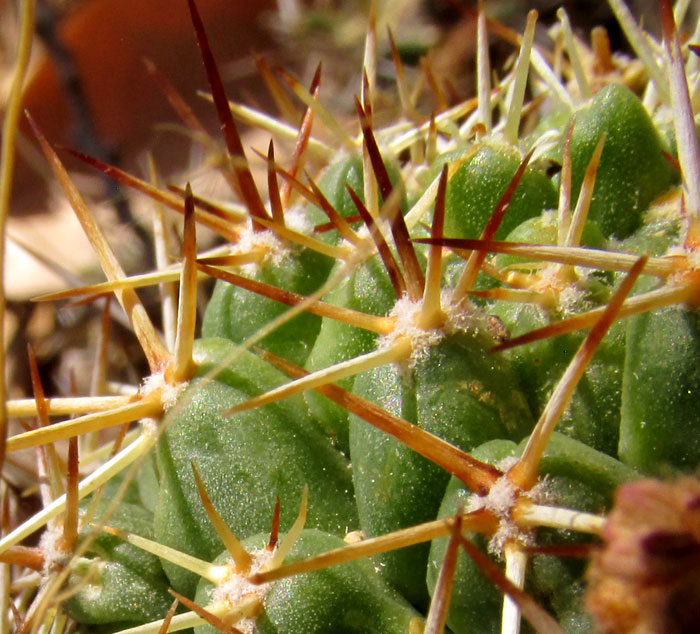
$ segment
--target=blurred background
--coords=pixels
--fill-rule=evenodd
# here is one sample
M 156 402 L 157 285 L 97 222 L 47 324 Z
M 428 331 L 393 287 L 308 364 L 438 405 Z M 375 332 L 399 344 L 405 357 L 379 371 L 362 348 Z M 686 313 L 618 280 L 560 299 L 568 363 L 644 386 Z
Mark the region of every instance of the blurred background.
M 152 155 L 162 181 L 183 183 L 183 171 L 198 182 L 196 192 L 212 197 L 230 194 L 200 166 L 207 157 L 187 133 L 143 62 L 147 57 L 185 99 L 212 134 L 218 133 L 212 105 L 196 93 L 208 88 L 185 0 L 37 0 L 36 35 L 24 104 L 52 144 L 77 149 L 146 178 L 146 154 Z M 27 129 L 23 125 L 18 150 L 19 157 L 14 185 L 6 286 L 10 312 L 5 337 L 13 395 L 28 396 L 27 341 L 31 340 L 38 356 L 47 393 L 84 392 L 89 386 L 95 346 L 100 330 L 100 307 L 37 304 L 27 301 L 38 294 L 102 279 L 90 248 Z M 369 1 L 294 0 L 196 0 L 231 99 L 277 114 L 260 78 L 254 56 L 262 56 L 271 68 L 282 66 L 308 84 L 320 59 L 324 61 L 320 99 L 333 111 L 352 118 L 352 97 L 358 92 Z M 476 2 L 452 0 L 376 0 L 381 24 L 390 24 L 408 72 L 414 79 L 421 77 L 421 59 L 427 57 L 450 102 L 473 95 Z M 148 205 L 63 154 L 78 186 L 106 231 L 128 272 L 144 272 L 154 266 Z M 614 50 L 626 51 L 626 43 L 605 2 L 540 0 L 529 2 L 489 0 L 484 3 L 489 17 L 520 33 L 528 10 L 536 7 L 541 13 L 536 41 L 544 48 L 553 48 L 546 26 L 556 22 L 556 9 L 563 4 L 582 41 L 587 41 L 591 27 L 606 26 Z M 0 0 L 0 112 L 8 94 L 16 48 L 18 0 Z M 139 380 L 141 354 L 128 331 L 116 322 L 111 331 L 110 370 L 118 380 Z M 392 101 L 394 70 L 383 26 L 380 34 L 380 76 Z M 647 28 L 657 31 L 656 1 L 632 0 L 629 6 Z M 497 69 L 517 51 L 511 42 L 491 36 L 492 67 Z M 158 320 L 156 295 L 145 290 L 144 297 Z M 251 136 L 245 144 L 264 149 L 268 141 Z M 437 106 L 427 98 L 426 114 Z M 692 1 L 694 13 L 696 19 L 700 3 Z

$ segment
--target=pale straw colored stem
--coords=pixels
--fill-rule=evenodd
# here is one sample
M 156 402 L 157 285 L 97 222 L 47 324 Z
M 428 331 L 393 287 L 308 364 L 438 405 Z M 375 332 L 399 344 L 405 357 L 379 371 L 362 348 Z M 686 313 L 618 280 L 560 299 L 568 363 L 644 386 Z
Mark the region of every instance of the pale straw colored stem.
M 2 138 L 0 152 L 0 330 L 4 324 L 6 304 L 4 290 L 5 268 L 5 245 L 6 221 L 8 217 L 14 170 L 15 148 L 19 118 L 21 114 L 22 92 L 31 50 L 34 24 L 35 0 L 23 0 L 20 7 L 18 49 L 13 78 L 2 128 Z M 5 370 L 5 349 L 4 341 L 0 348 L 0 471 L 4 463 L 6 443 L 8 414 L 6 408 L 7 392 Z

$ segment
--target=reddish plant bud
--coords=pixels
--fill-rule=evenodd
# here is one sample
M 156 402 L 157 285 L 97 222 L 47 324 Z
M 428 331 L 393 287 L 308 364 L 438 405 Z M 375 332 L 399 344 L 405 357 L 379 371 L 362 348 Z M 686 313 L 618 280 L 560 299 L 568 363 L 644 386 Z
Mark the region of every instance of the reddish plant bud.
M 674 482 L 645 480 L 625 485 L 618 490 L 614 507 L 603 532 L 604 546 L 595 554 L 588 572 L 589 586 L 587 605 L 601 631 L 615 633 L 652 634 L 677 634 L 694 631 L 700 618 L 700 481 L 693 477 L 684 477 Z

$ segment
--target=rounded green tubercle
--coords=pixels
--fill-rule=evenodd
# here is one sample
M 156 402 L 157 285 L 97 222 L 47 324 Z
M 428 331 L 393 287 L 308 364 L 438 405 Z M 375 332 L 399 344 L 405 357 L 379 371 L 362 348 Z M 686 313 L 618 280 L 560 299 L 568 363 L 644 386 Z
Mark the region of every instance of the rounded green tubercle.
M 497 204 L 524 159 L 517 150 L 503 143 L 485 142 L 457 170 L 450 180 L 447 189 L 444 234 L 452 238 L 478 238 Z M 557 193 L 550 179 L 535 167 L 530 166 L 525 171 L 496 235 L 496 239 L 504 239 L 506 235 L 524 220 L 541 214 L 544 210 L 557 208 Z M 458 161 L 467 151 L 458 151 L 439 160 Z
M 696 469 L 700 461 L 700 362 L 700 319 L 694 311 L 671 307 L 631 317 L 628 321 L 625 364 L 622 397 L 622 410 L 620 444 L 620 456 L 624 461 L 645 473 L 659 475 L 670 469 L 689 471 Z
M 346 187 L 348 186 L 364 201 L 363 159 L 359 154 L 351 154 L 334 161 L 327 167 L 318 181 L 317 186 L 339 214 L 345 218 L 357 215 L 357 209 Z M 309 203 L 305 207 L 304 211 L 307 218 L 314 226 L 328 224 L 329 220 L 325 213 L 319 208 Z M 330 242 L 337 242 L 339 238 L 337 230 L 316 234 L 320 239 Z
M 402 597 L 377 577 L 371 564 L 364 559 L 331 568 L 274 581 L 263 593 L 264 607 L 260 614 L 250 619 L 254 624 L 256 634 L 296 634 L 302 632 L 310 634 L 373 634 L 379 632 L 390 634 L 408 634 L 421 617 Z M 290 563 L 345 546 L 342 539 L 315 529 L 304 529 L 284 562 Z M 250 553 L 261 553 L 269 540 L 269 535 L 263 533 L 244 540 L 243 545 Z M 204 606 L 211 604 L 214 587 L 204 580 L 199 583 L 194 601 Z M 216 629 L 208 625 L 195 627 L 194 634 L 217 634 Z M 225 564 L 231 561 L 228 552 L 223 552 L 213 561 L 218 564 Z
M 617 456 L 619 437 L 623 369 L 625 352 L 625 329 L 623 323 L 617 322 L 606 335 L 578 385 L 570 404 L 563 413 L 558 425 L 559 430 L 611 456 Z M 524 392 L 533 411 L 541 412 L 565 369 L 584 339 L 585 333 L 573 332 L 553 338 L 544 339 L 513 348 L 505 353 L 517 374 Z M 513 337 L 526 333 L 554 322 L 543 308 L 530 305 L 521 305 L 498 302 L 492 310 L 504 323 Z
M 195 464 L 216 509 L 236 534 L 243 538 L 269 529 L 277 495 L 285 502 L 281 521 L 291 523 L 301 498 L 302 485 L 308 484 L 310 501 L 307 524 L 341 536 L 358 526 L 348 461 L 329 442 L 310 415 L 301 395 L 229 417 L 225 411 L 265 390 L 286 382 L 286 377 L 250 352 L 238 353 L 233 343 L 220 339 L 199 340 L 195 354 L 201 377 L 192 381 L 168 416 L 167 428 L 159 442 L 157 455 L 161 486 L 155 517 L 155 536 L 160 542 L 208 561 L 220 551 L 220 541 L 202 505 L 193 476 L 191 464 Z M 194 575 L 171 564 L 163 563 L 174 589 L 191 594 L 197 581 Z M 220 364 L 224 366 L 210 378 L 206 375 Z
M 598 224 L 605 235 L 622 239 L 628 236 L 641 225 L 643 213 L 654 199 L 678 182 L 678 175 L 664 156 L 665 146 L 653 122 L 641 102 L 627 87 L 611 84 L 602 89 L 576 113 L 570 147 L 572 167 L 572 194 L 575 200 L 581 187 L 586 169 L 595 147 L 604 134 L 605 142 L 597 175 L 588 218 Z
M 363 264 L 327 295 L 326 301 L 331 304 L 373 315 L 384 316 L 390 311 L 397 299 L 381 260 L 376 255 Z M 324 319 L 318 336 L 306 364 L 308 371 L 317 371 L 356 357 L 374 350 L 377 337 L 375 333 L 332 319 Z M 348 453 L 348 411 L 316 392 L 308 391 L 304 395 L 310 410 L 321 424 L 327 434 L 337 442 L 339 448 Z M 351 391 L 356 377 L 347 377 L 337 383 L 343 388 Z
M 173 600 L 168 592 L 168 581 L 156 556 L 146 553 L 115 536 L 104 533 L 98 534 L 92 539 L 91 528 L 84 528 L 80 535 L 79 544 L 88 536 L 92 540 L 88 548 L 71 572 L 68 583 L 73 587 L 81 589 L 64 603 L 69 615 L 79 622 L 94 625 L 108 625 L 112 631 L 163 618 Z M 110 515 L 109 526 L 149 538 L 153 537 L 153 514 L 137 504 L 122 501 Z M 97 509 L 98 513 L 105 513 L 110 502 L 103 499 Z
M 542 489 L 539 494 L 546 503 L 592 513 L 602 512 L 611 505 L 614 489 L 623 483 L 639 478 L 638 473 L 616 460 L 591 448 L 584 444 L 555 432 L 552 437 L 541 463 Z M 542 604 L 552 609 L 562 623 L 567 622 L 567 632 L 590 632 L 590 618 L 583 607 L 583 567 L 577 562 L 570 564 L 556 557 L 537 555 L 533 559 L 528 591 Z M 476 632 L 496 633 L 501 631 L 501 612 L 503 598 L 472 560 L 460 552 L 448 620 L 449 628 L 456 634 Z M 505 466 L 508 459 L 514 459 L 523 452 L 527 439 L 518 444 L 498 439 L 482 445 L 471 452 L 472 456 L 487 463 Z M 453 516 L 459 507 L 469 510 L 472 495 L 457 478 L 451 478 L 437 517 Z M 447 538 L 441 538 L 432 542 L 427 576 L 429 588 L 434 588 L 446 547 Z M 540 529 L 537 533 L 537 545 L 571 544 L 572 536 L 569 532 Z M 482 537 L 471 535 L 467 536 L 484 546 L 486 542 Z M 576 534 L 574 543 L 580 543 L 580 536 Z
M 469 332 L 451 336 L 430 350 L 411 372 L 405 373 L 395 367 L 382 367 L 359 376 L 355 383 L 354 391 L 393 413 L 467 451 L 493 438 L 520 438 L 531 429 L 533 422 L 527 404 L 506 364 L 495 355 L 487 355 L 488 338 L 483 333 Z M 444 470 L 356 417 L 351 416 L 350 453 L 354 468 L 353 475 L 361 526 L 368 536 L 378 535 L 433 519 L 450 476 Z M 425 605 L 427 598 L 423 577 L 415 574 L 416 569 L 425 569 L 429 546 L 421 545 L 377 557 L 380 573 L 417 605 Z
M 558 244 L 558 224 L 555 211 L 550 211 L 525 220 L 508 233 L 504 240 L 510 242 L 541 244 Z M 581 236 L 580 245 L 602 250 L 606 245 L 606 240 L 597 225 L 591 222 L 585 222 Z M 506 254 L 498 254 L 494 259 L 494 263 L 501 269 L 514 264 L 534 260 Z
M 290 308 L 286 305 L 222 281 L 217 282 L 203 318 L 202 333 L 203 338 L 222 337 L 241 344 Z M 282 256 L 283 261 L 279 264 L 264 262 L 258 266 L 254 278 L 259 281 L 303 295 L 311 295 L 323 284 L 332 266 L 332 260 L 326 256 L 307 249 L 300 249 L 297 255 Z M 301 313 L 274 330 L 259 342 L 260 346 L 277 355 L 302 365 L 308 356 L 321 326 L 321 317 L 307 313 Z

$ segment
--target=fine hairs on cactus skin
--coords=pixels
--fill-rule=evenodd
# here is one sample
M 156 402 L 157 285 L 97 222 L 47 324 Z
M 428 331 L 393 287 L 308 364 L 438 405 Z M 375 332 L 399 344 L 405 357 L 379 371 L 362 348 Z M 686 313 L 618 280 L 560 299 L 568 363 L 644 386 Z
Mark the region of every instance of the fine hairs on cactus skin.
M 28 114 L 39 145 L 100 260 L 107 282 L 49 295 L 42 300 L 116 296 L 146 357 L 150 374 L 134 389 L 104 381 L 93 396 L 47 397 L 30 349 L 33 400 L 2 400 L 11 419 L 27 418 L 26 431 L 7 437 L 0 546 L 3 632 L 129 631 L 324 632 L 519 632 L 522 616 L 539 632 L 691 632 L 696 620 L 677 604 L 697 605 L 700 418 L 695 401 L 700 385 L 697 251 L 700 232 L 700 157 L 697 114 L 700 109 L 700 25 L 687 2 L 659 1 L 660 40 L 643 32 L 620 0 L 608 0 L 639 60 L 610 55 L 604 32 L 596 31 L 590 46 L 578 37 L 562 9 L 549 51 L 533 43 L 537 14 L 531 11 L 521 37 L 488 18 L 488 3 L 466 16 L 477 32 L 477 99 L 462 101 L 427 56 L 420 79 L 433 101 L 424 115 L 392 34 L 385 45 L 395 64 L 396 87 L 380 90 L 377 69 L 384 28 L 380 2 L 370 7 L 356 121 L 340 123 L 324 106 L 320 67 L 308 88 L 286 73 L 259 66 L 281 115 L 275 119 L 228 101 L 195 0 L 187 1 L 225 145 L 205 133 L 182 97 L 159 75 L 165 95 L 232 187 L 235 203 L 202 200 L 184 177 L 167 189 L 76 151 L 72 155 L 183 217 L 181 258 L 165 247 L 157 271 L 128 278 L 57 152 Z M 12 473 L 15 452 L 35 448 L 41 510 L 21 518 Z M 235 117 L 262 127 L 273 139 L 261 159 L 264 187 L 250 173 L 255 151 L 242 145 Z M 15 90 L 8 100 L 3 137 L 2 192 L 7 191 L 20 94 Z M 518 59 L 491 78 L 488 35 L 513 40 Z M 165 337 L 156 329 L 135 288 L 161 284 Z M 197 287 L 206 276 L 218 279 L 196 338 Z M 31 2 L 23 2 L 17 87 L 21 82 L 32 21 Z M 198 225 L 218 233 L 223 245 L 198 254 Z M 401 105 L 388 125 L 381 104 L 398 93 Z M 157 241 L 175 224 L 160 210 Z M 122 430 L 108 440 L 99 434 L 110 427 Z M 639 517 L 633 524 L 625 514 L 631 504 Z

